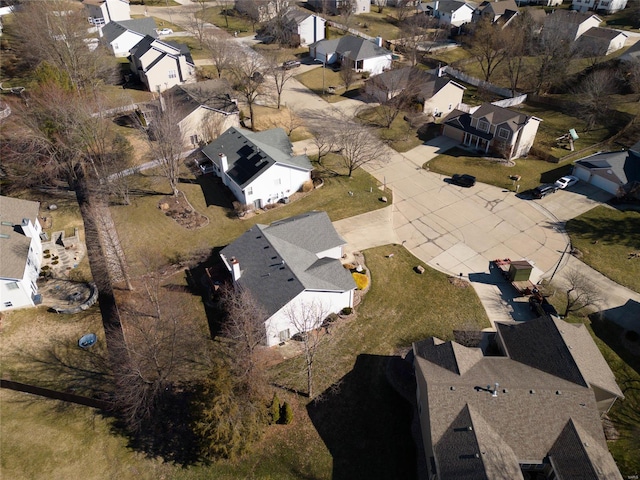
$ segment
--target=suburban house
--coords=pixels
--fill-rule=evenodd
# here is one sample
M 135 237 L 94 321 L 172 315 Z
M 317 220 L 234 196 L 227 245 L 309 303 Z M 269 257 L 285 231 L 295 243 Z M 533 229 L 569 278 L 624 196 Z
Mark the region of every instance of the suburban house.
M 597 187 L 613 195 L 619 196 L 633 188 L 637 189 L 640 184 L 640 142 L 627 151 L 608 152 L 596 153 L 575 162 L 572 174 L 580 179 Z
M 215 173 L 231 191 L 240 203 L 251 208 L 262 208 L 266 205 L 280 201 L 287 202 L 289 196 L 299 190 L 305 183 L 310 181 L 312 168 L 309 158 L 305 155 L 293 156 L 293 147 L 282 127 L 260 132 L 253 132 L 231 127 L 214 141 L 203 148 L 202 152 L 206 157 L 206 161 L 200 164 L 200 168 L 206 173 Z
M 83 0 L 83 4 L 87 12 L 89 23 L 97 27 L 101 27 L 113 21 L 131 20 L 129 0 Z
M 581 52 L 584 56 L 591 56 L 593 55 L 604 56 L 623 48 L 628 37 L 628 35 L 620 31 L 607 28 L 597 27 L 592 27 L 580 36 L 578 40 L 578 44 Z
M 490 151 L 501 155 L 508 159 L 517 158 L 526 156 L 533 145 L 539 124 L 542 120 L 534 116 L 530 116 L 488 103 L 484 103 L 480 106 L 473 108 L 469 113 L 455 109 L 444 119 L 443 135 L 457 140 L 464 145 L 478 149 L 486 153 Z
M 411 94 L 423 105 L 423 112 L 428 115 L 440 117 L 458 107 L 462 100 L 465 87 L 447 77 L 434 75 L 421 70 L 409 67 L 389 70 L 367 80 L 365 86 L 365 91 L 379 102 L 383 103 L 393 98 L 407 88 L 411 90 Z
M 602 23 L 602 19 L 596 15 L 587 13 L 582 13 L 575 11 L 560 10 L 559 8 L 545 18 L 545 24 L 543 28 L 548 28 L 557 29 L 561 32 L 569 39 L 573 41 L 577 40 L 580 36 L 593 27 L 597 27 Z
M 417 7 L 418 11 L 438 19 L 440 24 L 447 25 L 453 27 L 459 27 L 464 24 L 472 22 L 474 12 L 477 8 L 477 4 L 471 1 L 447 0 L 437 0 L 427 3 L 420 3 Z
M 291 31 L 293 43 L 303 46 L 307 46 L 318 41 L 325 39 L 325 34 L 326 20 L 320 16 L 301 9 L 291 8 L 286 12 L 284 16 L 287 21 L 287 26 Z
M 275 17 L 284 10 L 288 9 L 290 5 L 289 0 L 235 0 L 234 9 L 239 12 L 251 18 L 257 22 L 265 22 Z
M 301 323 L 292 321 L 292 317 L 302 309 L 307 308 L 321 309 L 325 316 L 331 313 L 338 313 L 344 308 L 353 306 L 353 296 L 356 286 L 352 276 L 341 264 L 342 249 L 346 242 L 336 232 L 326 212 L 313 211 L 275 222 L 269 225 L 256 224 L 231 244 L 221 250 L 220 255 L 235 283 L 249 291 L 265 311 L 264 323 L 267 334 L 267 346 L 273 346 L 285 341 L 300 331 Z M 318 323 L 306 323 L 305 332 L 320 327 L 324 318 L 318 318 Z
M 369 0 L 307 0 L 307 2 L 315 11 L 336 15 L 340 14 L 345 8 L 351 8 L 353 14 L 368 13 L 370 12 L 370 7 L 371 1 Z
M 150 17 L 146 17 L 141 19 L 126 20 L 120 21 L 111 21 L 100 30 L 101 41 L 106 44 L 108 49 L 117 57 L 125 57 L 129 56 L 130 52 L 145 36 L 158 37 L 156 32 L 157 26 L 154 19 Z
M 621 62 L 628 62 L 632 63 L 635 62 L 640 61 L 640 42 L 636 42 L 627 49 L 623 54 L 618 57 Z
M 175 110 L 179 119 L 178 125 L 187 143 L 187 147 L 194 148 L 204 143 L 210 142 L 216 138 L 223 132 L 232 127 L 240 127 L 239 110 L 236 99 L 231 96 L 232 88 L 225 79 L 213 79 L 206 81 L 173 86 L 162 95 L 162 101 L 165 105 L 170 102 Z
M 571 323 L 545 316 L 528 322 L 496 323 L 496 334 L 487 349 L 467 347 L 453 341 L 445 342 L 434 337 L 413 344 L 418 410 L 429 479 L 505 479 L 554 478 L 622 480 L 622 476 L 608 450 L 601 419 L 617 398 L 624 397 L 613 374 L 584 325 Z
M 151 92 L 161 92 L 179 84 L 190 82 L 195 82 L 196 78 L 194 63 L 187 45 L 174 42 L 162 41 L 147 34 L 130 52 L 130 62 L 131 70 Z
M 38 219 L 39 203 L 0 195 L 0 249 L 2 253 L 0 257 L 0 311 L 23 307 L 29 307 L 39 304 L 41 300 L 38 291 L 37 282 L 40 272 L 43 255 L 42 245 L 40 236 L 42 229 Z
M 522 6 L 523 5 L 533 5 L 546 6 L 548 7 L 562 5 L 563 1 L 561 0 L 526 0 L 524 1 L 519 1 L 518 4 Z
M 492 23 L 499 23 L 505 27 L 518 13 L 518 7 L 515 0 L 507 0 L 491 1 L 487 0 L 480 3 L 480 4 L 474 13 L 478 20 L 485 18 L 489 18 Z
M 357 72 L 362 72 L 366 71 L 373 75 L 377 75 L 390 68 L 392 64 L 393 58 L 392 52 L 382 47 L 382 39 L 378 37 L 377 42 L 370 41 L 362 38 L 349 35 L 339 38 L 319 41 L 310 45 L 310 55 L 316 60 L 326 64 L 333 64 L 337 62 L 341 64 L 346 61 Z
M 611 14 L 624 9 L 627 4 L 627 0 L 572 0 L 571 9 L 583 12 L 591 10 L 603 13 L 604 14 Z

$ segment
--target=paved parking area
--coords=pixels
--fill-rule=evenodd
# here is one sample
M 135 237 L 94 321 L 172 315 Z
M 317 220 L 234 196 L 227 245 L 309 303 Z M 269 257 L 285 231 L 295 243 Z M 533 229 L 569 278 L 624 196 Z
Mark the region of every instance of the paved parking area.
M 539 200 L 531 201 L 540 205 L 561 222 L 565 222 L 582 214 L 598 205 L 604 204 L 614 196 L 594 186 L 582 181 L 564 190 L 560 190 Z

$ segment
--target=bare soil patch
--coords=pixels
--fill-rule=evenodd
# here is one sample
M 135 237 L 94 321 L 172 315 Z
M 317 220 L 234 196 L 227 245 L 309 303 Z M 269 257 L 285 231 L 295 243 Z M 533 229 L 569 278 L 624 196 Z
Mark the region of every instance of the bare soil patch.
M 171 217 L 181 226 L 187 229 L 196 229 L 208 225 L 210 219 L 196 211 L 186 198 L 183 192 L 179 192 L 176 196 L 170 195 L 163 197 L 158 204 L 158 208 L 163 211 L 166 215 Z

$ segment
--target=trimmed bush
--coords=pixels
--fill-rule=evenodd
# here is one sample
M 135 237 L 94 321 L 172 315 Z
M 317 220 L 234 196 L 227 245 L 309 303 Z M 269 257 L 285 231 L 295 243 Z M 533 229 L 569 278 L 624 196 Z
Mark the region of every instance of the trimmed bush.
M 289 403 L 285 401 L 281 408 L 280 423 L 283 424 L 287 425 L 291 423 L 293 419 L 293 412 L 292 408 Z
M 353 272 L 352 275 L 356 284 L 358 290 L 362 290 L 368 287 L 369 283 L 368 277 L 364 274 Z
M 353 308 L 349 307 L 344 307 L 341 311 L 342 314 L 345 315 L 349 315 L 353 312 Z
M 281 407 L 280 400 L 275 392 L 272 401 L 269 412 L 269 417 L 270 424 L 277 424 L 280 420 L 280 413 Z

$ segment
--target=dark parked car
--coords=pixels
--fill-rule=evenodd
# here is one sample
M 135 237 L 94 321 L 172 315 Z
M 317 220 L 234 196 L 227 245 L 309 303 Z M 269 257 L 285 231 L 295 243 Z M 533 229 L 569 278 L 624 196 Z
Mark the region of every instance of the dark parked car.
M 451 179 L 451 183 L 464 187 L 471 187 L 475 185 L 476 181 L 476 177 L 466 174 L 454 174 Z
M 556 192 L 558 188 L 553 184 L 543 184 L 533 189 L 532 196 L 537 199 L 540 199 L 552 193 Z
M 301 65 L 300 61 L 296 60 L 288 60 L 284 62 L 283 63 L 282 68 L 286 70 L 299 67 Z

